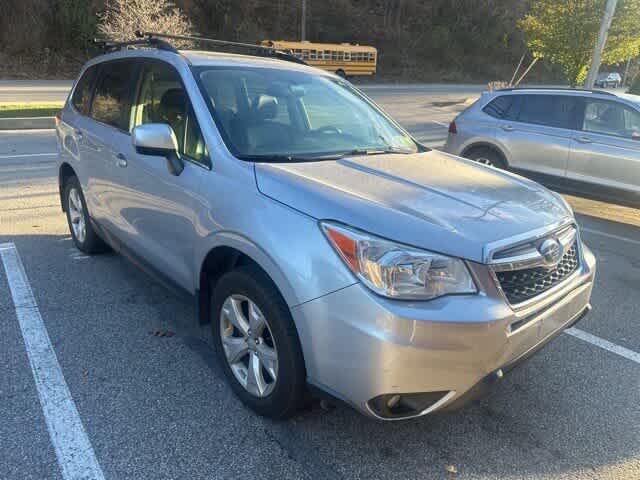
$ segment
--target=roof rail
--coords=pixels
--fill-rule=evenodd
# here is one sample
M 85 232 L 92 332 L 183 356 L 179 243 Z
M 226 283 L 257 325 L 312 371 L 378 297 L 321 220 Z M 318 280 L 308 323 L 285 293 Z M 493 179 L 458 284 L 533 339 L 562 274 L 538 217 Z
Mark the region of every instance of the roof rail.
M 94 39 L 94 44 L 95 44 L 102 49 L 103 53 L 108 53 L 113 52 L 130 47 L 140 46 L 145 47 L 152 47 L 161 50 L 170 51 L 174 53 L 179 53 L 170 43 L 158 38 L 147 37 L 136 40 L 121 42 L 112 41 L 108 40 Z
M 604 90 L 592 89 L 586 89 L 563 87 L 507 87 L 498 89 L 495 91 L 539 91 L 570 91 L 592 93 L 616 96 L 616 94 Z
M 167 39 L 198 42 L 208 44 L 232 50 L 239 50 L 250 55 L 274 58 L 295 63 L 307 65 L 305 61 L 289 53 L 265 46 L 246 43 L 227 41 L 196 36 L 179 35 L 142 31 L 136 31 L 135 34 L 138 38 L 144 39 L 148 42 L 160 42 L 167 43 L 161 39 Z

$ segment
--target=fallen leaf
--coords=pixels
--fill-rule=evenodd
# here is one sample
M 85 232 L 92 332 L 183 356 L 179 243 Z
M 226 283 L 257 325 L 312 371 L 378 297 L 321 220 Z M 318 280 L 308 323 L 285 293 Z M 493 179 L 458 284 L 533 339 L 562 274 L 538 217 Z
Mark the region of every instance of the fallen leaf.
M 174 336 L 174 332 L 168 330 L 164 330 L 161 329 L 157 330 L 150 332 L 153 335 L 159 337 L 170 337 Z

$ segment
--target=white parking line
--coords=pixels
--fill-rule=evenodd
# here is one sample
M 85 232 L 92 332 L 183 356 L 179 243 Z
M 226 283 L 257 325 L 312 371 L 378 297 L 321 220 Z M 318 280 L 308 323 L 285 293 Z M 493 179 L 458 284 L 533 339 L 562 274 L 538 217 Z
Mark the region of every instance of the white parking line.
M 442 122 L 434 120 L 430 120 L 431 123 L 434 123 L 444 127 L 447 127 L 448 129 L 449 124 Z
M 640 354 L 624 347 L 615 344 L 577 328 L 572 328 L 565 330 L 565 333 L 606 350 L 616 354 L 634 362 L 640 364 Z
M 104 480 L 104 476 L 80 418 L 75 404 L 70 393 L 36 303 L 21 260 L 14 243 L 2 243 L 0 247 L 0 254 L 9 285 L 17 317 L 19 323 L 49 434 L 61 469 L 64 480 L 81 479 Z
M 581 231 L 582 231 L 614 239 L 634 244 L 640 245 L 640 241 L 638 240 L 632 239 L 622 236 L 607 233 L 583 227 L 582 226 Z
M 57 151 L 52 153 L 48 152 L 49 153 L 40 153 L 24 154 L 4 155 L 0 155 L 0 159 L 13 158 L 33 157 L 44 156 L 56 156 L 58 155 Z

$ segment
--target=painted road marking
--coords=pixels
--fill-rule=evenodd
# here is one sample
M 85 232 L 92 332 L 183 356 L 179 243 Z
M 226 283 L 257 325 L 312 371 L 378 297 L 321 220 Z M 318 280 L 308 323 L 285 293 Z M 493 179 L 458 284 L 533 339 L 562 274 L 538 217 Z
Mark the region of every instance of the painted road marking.
M 0 247 L 0 254 L 9 285 L 17 317 L 19 323 L 49 434 L 61 469 L 63 478 L 67 480 L 85 479 L 104 480 L 104 476 L 96 457 L 68 388 L 34 297 L 18 252 L 13 243 L 2 243 Z
M 441 126 L 446 127 L 448 128 L 449 124 L 442 122 L 434 120 L 430 120 L 430 122 L 437 124 Z
M 634 244 L 640 245 L 640 240 L 637 240 L 613 234 L 611 234 L 583 227 L 579 230 L 586 232 L 618 240 L 628 242 Z
M 570 328 L 564 331 L 565 333 L 608 351 L 616 354 L 634 362 L 640 364 L 640 354 L 624 347 L 615 344 L 577 328 Z
M 13 158 L 31 157 L 46 156 L 56 156 L 59 154 L 56 152 L 52 153 L 40 153 L 24 154 L 4 155 L 0 155 L 0 159 Z

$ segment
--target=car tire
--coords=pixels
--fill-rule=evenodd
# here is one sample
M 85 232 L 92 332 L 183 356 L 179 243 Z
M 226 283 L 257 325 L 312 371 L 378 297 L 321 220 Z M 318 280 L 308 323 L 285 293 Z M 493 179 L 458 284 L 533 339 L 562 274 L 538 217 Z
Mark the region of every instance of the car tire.
M 216 353 L 234 393 L 241 399 L 244 404 L 260 415 L 275 419 L 282 419 L 292 416 L 303 406 L 306 388 L 306 374 L 302 350 L 289 308 L 273 283 L 261 269 L 254 265 L 240 267 L 223 275 L 216 283 L 211 296 L 212 330 Z
M 465 153 L 464 157 L 484 165 L 490 166 L 501 169 L 506 169 L 507 167 L 506 163 L 500 154 L 493 149 L 488 147 L 482 147 L 478 148 L 474 148 L 469 151 Z
M 76 247 L 81 251 L 87 254 L 95 254 L 104 252 L 109 250 L 109 246 L 96 234 L 89 214 L 83 192 L 77 177 L 73 176 L 65 182 L 63 198 L 69 229 L 71 236 Z
M 348 78 L 347 77 L 346 72 L 342 69 L 338 69 L 335 73 L 335 74 L 344 79 Z

